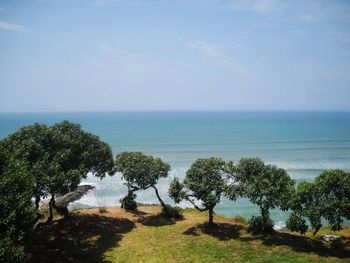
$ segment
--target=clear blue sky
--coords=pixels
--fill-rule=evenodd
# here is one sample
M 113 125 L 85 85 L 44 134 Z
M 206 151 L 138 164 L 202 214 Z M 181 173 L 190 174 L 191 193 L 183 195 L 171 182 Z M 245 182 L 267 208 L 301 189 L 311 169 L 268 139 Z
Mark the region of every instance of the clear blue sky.
M 0 0 L 0 111 L 62 111 L 129 110 L 350 110 L 350 1 L 330 1 L 226 0 L 138 0 L 26 0 L 8 1 Z

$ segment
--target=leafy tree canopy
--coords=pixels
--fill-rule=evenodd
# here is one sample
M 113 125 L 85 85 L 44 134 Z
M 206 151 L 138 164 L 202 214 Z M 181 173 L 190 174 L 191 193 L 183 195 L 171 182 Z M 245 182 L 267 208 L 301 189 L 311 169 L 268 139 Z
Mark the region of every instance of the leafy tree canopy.
M 81 126 L 67 121 L 63 121 L 50 127 L 39 124 L 23 127 L 16 132 L 10 135 L 1 142 L 7 153 L 13 154 L 16 159 L 21 160 L 27 165 L 28 170 L 34 177 L 34 186 L 32 193 L 36 200 L 37 206 L 41 197 L 51 196 L 53 202 L 49 204 L 54 206 L 54 196 L 58 194 L 62 195 L 75 190 L 83 178 L 90 172 L 102 179 L 106 173 L 111 175 L 114 174 L 114 165 L 112 152 L 108 144 L 103 142 L 96 136 L 82 130 Z
M 34 181 L 25 164 L 19 160 L 17 160 L 11 156 L 5 154 L 5 152 L 0 145 L 0 257 L 3 261 L 1 262 L 20 262 L 24 260 L 24 255 L 21 248 L 28 237 L 31 231 L 34 221 L 34 207 L 31 198 L 32 190 L 34 186 Z
M 169 192 L 170 197 L 177 203 L 184 199 L 192 203 L 195 208 L 201 211 L 209 210 L 209 223 L 213 224 L 213 210 L 217 203 L 219 203 L 222 194 L 225 188 L 226 182 L 225 184 L 226 165 L 225 161 L 220 158 L 211 157 L 207 159 L 199 159 L 195 161 L 187 172 L 182 184 L 176 177 L 170 185 Z M 197 206 L 193 198 L 200 201 L 202 207 Z
M 340 230 L 344 219 L 350 219 L 350 173 L 337 169 L 322 172 L 315 180 L 313 183 L 301 182 L 298 186 L 290 201 L 293 214 L 289 220 L 288 228 L 293 231 L 303 233 L 305 226 L 298 223 L 307 218 L 309 221 L 314 234 L 315 236 L 322 226 L 322 218 L 328 222 L 333 230 Z
M 292 180 L 286 171 L 273 165 L 265 165 L 263 161 L 257 158 L 242 158 L 239 162 L 234 170 L 234 176 L 237 181 L 240 194 L 244 197 L 249 198 L 251 202 L 259 206 L 260 208 L 262 220 L 255 218 L 260 223 L 250 222 L 255 226 L 261 226 L 262 229 L 257 229 L 253 232 L 269 232 L 273 230 L 273 223 L 270 219 L 269 212 L 270 214 L 270 209 L 279 208 L 286 211 L 289 207 L 289 200 L 294 188 L 294 180 Z
M 156 195 L 164 210 L 167 210 L 166 206 L 164 202 L 160 197 L 156 185 L 159 179 L 167 177 L 169 172 L 171 168 L 170 165 L 164 162 L 159 158 L 155 158 L 152 156 L 146 155 L 140 152 L 124 152 L 117 155 L 115 163 L 117 172 L 122 173 L 122 177 L 126 182 L 129 191 L 127 196 L 123 199 L 125 202 L 121 205 L 127 209 L 136 209 L 136 204 L 132 198 L 137 198 L 132 192 L 140 190 L 145 190 L 151 187 L 155 190 Z

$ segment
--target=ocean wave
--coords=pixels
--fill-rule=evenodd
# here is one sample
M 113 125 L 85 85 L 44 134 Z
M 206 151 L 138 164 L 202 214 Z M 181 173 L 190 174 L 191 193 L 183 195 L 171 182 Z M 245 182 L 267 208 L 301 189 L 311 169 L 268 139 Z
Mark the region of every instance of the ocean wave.
M 284 221 L 277 221 L 276 223 L 275 221 L 274 228 L 275 230 L 279 230 L 286 227 L 286 222 Z
M 284 169 L 293 171 L 298 170 L 306 171 L 309 170 L 322 170 L 337 169 L 350 170 L 350 162 L 339 161 L 319 160 L 317 161 L 306 161 L 292 162 L 294 161 L 288 162 L 289 161 L 270 162 L 273 164 Z

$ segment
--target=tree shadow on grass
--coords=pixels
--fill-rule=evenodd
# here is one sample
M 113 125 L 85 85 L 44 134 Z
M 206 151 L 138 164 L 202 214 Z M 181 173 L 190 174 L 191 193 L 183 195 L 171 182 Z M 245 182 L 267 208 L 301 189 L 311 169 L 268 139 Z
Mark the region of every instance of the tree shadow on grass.
M 290 247 L 293 251 L 303 253 L 314 253 L 325 258 L 329 256 L 340 258 L 350 258 L 350 238 L 346 237 L 341 238 L 332 242 L 326 242 L 312 238 L 299 236 L 290 233 L 282 232 L 277 232 L 267 235 L 241 235 L 242 231 L 246 232 L 246 229 L 242 225 L 226 223 L 217 223 L 211 226 L 206 223 L 197 225 L 189 228 L 182 233 L 186 235 L 199 236 L 202 234 L 206 234 L 216 238 L 221 241 L 233 239 L 237 239 L 239 241 L 246 242 L 261 241 L 262 245 L 269 246 L 283 246 Z
M 26 248 L 29 262 L 106 262 L 103 257 L 103 253 L 109 249 L 116 246 L 122 238 L 124 234 L 132 230 L 134 226 L 134 222 L 123 218 L 115 218 L 98 215 L 73 215 L 68 219 L 63 219 L 55 221 L 50 225 L 45 225 L 41 226 L 36 230 Z
M 240 232 L 243 228 L 243 226 L 239 225 L 224 223 L 215 223 L 214 225 L 210 225 L 207 223 L 203 223 L 205 224 L 198 224 L 194 227 L 192 227 L 183 232 L 183 234 L 188 235 L 199 236 L 200 234 L 199 232 L 212 236 L 220 240 L 223 240 L 236 239 L 240 237 Z
M 180 221 L 184 219 L 182 218 L 176 218 L 178 219 L 173 218 L 169 218 L 160 213 L 160 214 L 145 216 L 140 216 L 137 222 L 147 226 L 151 226 L 158 227 L 163 226 L 176 224 L 177 221 Z
M 341 239 L 330 242 L 326 242 L 312 238 L 303 236 L 299 236 L 288 233 L 282 232 L 276 232 L 270 235 L 260 236 L 253 236 L 241 237 L 240 240 L 248 242 L 256 240 L 261 240 L 263 245 L 270 246 L 286 246 L 291 248 L 294 252 L 314 253 L 324 257 L 333 256 L 331 257 L 346 258 L 350 258 L 350 238 L 342 237 Z

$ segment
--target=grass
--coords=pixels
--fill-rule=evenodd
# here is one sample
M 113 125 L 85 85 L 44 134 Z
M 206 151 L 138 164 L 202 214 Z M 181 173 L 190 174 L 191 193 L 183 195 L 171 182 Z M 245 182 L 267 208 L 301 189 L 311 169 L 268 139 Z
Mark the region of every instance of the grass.
M 175 221 L 159 216 L 160 210 L 159 206 L 144 206 L 136 213 L 130 213 L 118 208 L 107 208 L 106 212 L 102 214 L 98 213 L 98 208 L 79 210 L 73 212 L 69 219 L 57 219 L 50 225 L 42 225 L 38 227 L 30 242 L 26 247 L 29 262 L 188 262 L 337 262 L 350 261 L 350 228 L 337 233 L 342 236 L 341 241 L 331 243 L 323 242 L 309 236 L 304 237 L 284 232 L 266 236 L 253 236 L 247 233 L 247 226 L 241 218 L 229 219 L 215 215 L 216 225 L 211 228 L 206 224 L 207 214 L 190 209 L 184 209 L 184 219 Z M 331 232 L 326 228 L 321 230 L 322 234 Z

